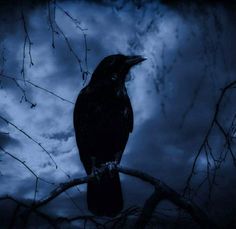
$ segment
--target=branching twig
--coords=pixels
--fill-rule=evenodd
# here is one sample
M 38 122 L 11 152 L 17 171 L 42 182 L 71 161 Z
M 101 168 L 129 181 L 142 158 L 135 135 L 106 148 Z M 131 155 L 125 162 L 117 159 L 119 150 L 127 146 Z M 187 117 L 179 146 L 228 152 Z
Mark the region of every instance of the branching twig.
M 23 161 L 18 158 L 4 149 L 4 148 L 0 146 L 0 150 L 2 151 L 9 156 L 16 160 L 21 164 L 28 170 L 29 170 L 29 171 L 33 176 L 39 180 L 40 180 L 46 183 L 54 185 L 54 183 L 48 181 L 43 178 L 39 177 L 25 162 L 26 161 Z
M 50 4 L 50 0 L 48 0 L 47 4 L 48 12 L 48 18 L 51 31 L 52 43 L 51 43 L 53 48 L 55 48 L 55 39 L 54 34 L 57 34 L 58 36 L 58 33 L 55 29 L 53 25 L 53 20 L 56 21 L 55 20 L 55 9 L 53 12 L 53 19 L 52 18 L 51 8 Z
M 217 127 L 223 135 L 225 139 L 225 145 L 227 149 L 226 153 L 230 152 L 232 158 L 235 166 L 236 166 L 236 158 L 232 150 L 230 141 L 229 140 L 229 134 L 227 133 L 226 132 L 222 126 L 219 121 L 219 117 L 220 107 L 222 103 L 223 99 L 225 95 L 228 91 L 230 89 L 236 85 L 236 81 L 232 81 L 232 82 L 225 86 L 222 90 L 216 104 L 215 109 L 212 120 L 210 123 L 209 127 L 201 144 L 198 150 L 194 159 L 190 174 L 189 175 L 187 179 L 183 194 L 186 195 L 186 194 L 191 192 L 191 181 L 193 177 L 195 174 L 195 168 L 199 157 L 202 151 L 205 150 L 206 157 L 207 163 L 207 167 L 208 173 L 207 171 L 207 176 L 209 176 L 209 170 L 210 160 L 208 156 L 210 155 L 213 161 L 218 162 L 218 166 L 214 168 L 220 167 L 219 166 L 219 162 L 220 163 L 225 159 L 222 160 L 221 153 L 218 160 L 216 160 L 212 153 L 211 148 L 209 145 L 209 141 L 208 140 L 215 125 Z M 208 154 L 207 149 L 209 149 L 209 153 Z M 209 190 L 212 190 L 211 186 Z M 210 182 L 210 187 L 212 183 Z
M 23 202 L 20 201 L 8 195 L 0 197 L 0 201 L 9 200 L 14 202 L 19 206 L 17 210 L 16 212 L 15 210 L 13 214 L 16 215 L 17 215 L 18 212 L 17 211 L 19 211 L 20 207 L 22 207 L 26 209 L 29 209 L 29 206 Z M 57 228 L 55 224 L 54 219 L 52 218 L 48 215 L 39 211 L 36 209 L 35 208 L 34 213 L 48 222 L 53 228 Z M 12 224 L 9 224 L 14 226 L 12 222 L 10 223 Z
M 142 214 L 139 217 L 137 222 L 142 222 L 142 227 L 139 228 L 144 228 L 146 224 L 149 220 L 154 210 L 156 205 L 163 199 L 167 199 L 174 204 L 184 210 L 191 215 L 196 222 L 204 228 L 208 226 L 213 228 L 218 228 L 201 209 L 192 202 L 187 200 L 171 188 L 161 181 L 147 174 L 137 170 L 126 168 L 121 166 L 117 166 L 116 169 L 120 172 L 131 176 L 136 177 L 154 186 L 156 190 L 153 195 L 149 198 L 144 206 Z M 86 183 L 91 179 L 95 179 L 94 175 L 90 175 L 84 177 L 75 179 L 69 182 L 63 183 L 55 189 L 45 198 L 36 202 L 32 205 L 24 205 L 29 209 L 28 216 L 33 212 L 39 213 L 38 209 L 43 206 L 44 206 L 61 194 L 70 188 L 79 185 Z M 105 164 L 104 167 L 101 167 L 100 172 L 103 173 L 107 168 Z
M 53 3 L 53 17 L 51 11 L 51 5 L 49 0 L 48 2 L 48 18 L 51 31 L 52 35 L 52 47 L 55 48 L 55 43 L 54 34 L 60 35 L 61 34 L 69 50 L 72 54 L 78 63 L 79 65 L 80 71 L 82 75 L 82 79 L 86 82 L 87 76 L 89 75 L 88 66 L 87 54 L 89 50 L 87 44 L 87 40 L 85 32 L 87 29 L 81 27 L 80 22 L 79 20 L 71 16 L 70 13 L 65 10 L 59 5 L 55 2 L 57 1 L 52 1 Z M 80 58 L 72 47 L 72 46 L 68 38 L 61 28 L 58 24 L 56 20 L 55 13 L 56 8 L 58 9 L 69 18 L 82 33 L 84 41 L 85 51 L 84 61 L 85 63 L 85 70 L 83 67 L 81 58 Z
M 24 39 L 23 50 L 22 67 L 21 72 L 22 75 L 24 80 L 25 80 L 25 63 L 26 53 L 25 55 L 26 50 L 26 46 L 28 43 L 28 52 L 30 59 L 30 66 L 33 66 L 34 65 L 31 53 L 31 47 L 33 43 L 32 42 L 30 38 L 26 23 L 24 12 L 22 7 L 21 12 L 21 17 L 23 25 L 25 35 Z
M 0 114 L 0 119 L 1 119 L 8 124 L 12 126 L 21 133 L 37 145 L 50 157 L 54 164 L 57 170 L 58 167 L 55 161 L 52 157 L 50 152 L 43 147 L 42 144 L 37 141 L 33 138 L 27 133 L 23 130 L 21 129 L 13 123 L 2 116 Z
M 36 84 L 31 81 L 25 79 L 24 81 L 27 85 L 28 84 L 49 94 L 65 102 L 72 104 L 74 104 L 73 102 L 67 99 L 66 99 L 59 95 L 51 91 Z M 0 73 L 0 76 L 4 78 L 9 79 L 15 82 L 16 83 L 18 81 L 23 81 L 22 79 L 17 78 L 3 74 Z M 25 92 L 21 87 L 21 90 L 23 94 L 23 96 L 27 97 L 25 95 Z M 17 85 L 18 87 L 18 84 Z

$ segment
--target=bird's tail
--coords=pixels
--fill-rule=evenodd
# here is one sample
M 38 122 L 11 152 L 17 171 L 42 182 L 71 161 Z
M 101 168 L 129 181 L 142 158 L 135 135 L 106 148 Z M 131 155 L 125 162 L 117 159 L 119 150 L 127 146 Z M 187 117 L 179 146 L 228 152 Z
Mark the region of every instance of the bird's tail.
M 120 180 L 119 173 L 115 170 L 112 175 L 107 172 L 103 173 L 102 177 L 98 180 L 92 180 L 88 182 L 87 191 L 87 197 L 88 209 L 93 213 L 96 215 L 113 217 L 115 216 L 122 210 L 123 206 L 123 199 Z

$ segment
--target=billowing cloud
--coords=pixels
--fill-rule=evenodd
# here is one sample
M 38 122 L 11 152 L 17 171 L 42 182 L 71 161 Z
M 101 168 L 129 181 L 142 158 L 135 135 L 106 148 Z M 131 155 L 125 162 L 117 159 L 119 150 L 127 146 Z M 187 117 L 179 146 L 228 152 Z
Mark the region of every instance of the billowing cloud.
M 72 2 L 62 1 L 58 5 L 74 18 L 79 19 L 81 28 L 86 28 L 88 51 L 88 69 L 91 74 L 101 59 L 107 55 L 117 53 L 145 55 L 148 61 L 130 71 L 131 79 L 127 84 L 128 92 L 133 106 L 135 123 L 121 163 L 127 166 L 147 172 L 161 179 L 181 192 L 191 168 L 194 157 L 202 142 L 211 121 L 217 100 L 223 87 L 235 78 L 236 66 L 235 26 L 230 9 L 220 4 L 204 6 L 204 11 L 200 12 L 196 5 L 184 5 L 180 7 L 150 1 L 140 7 L 132 3 L 122 4 L 99 3 L 95 1 Z M 19 82 L 20 87 L 12 80 L 1 77 L 1 115 L 22 129 L 45 148 L 58 164 L 59 169 L 55 168 L 54 164 L 46 152 L 25 135 L 0 120 L 0 145 L 24 161 L 39 175 L 57 183 L 68 180 L 66 173 L 75 178 L 85 174 L 80 161 L 74 137 L 74 132 L 72 123 L 73 105 L 24 82 Z M 28 45 L 26 49 L 25 68 L 26 79 L 65 98 L 73 103 L 84 84 L 78 63 L 62 34 L 55 34 L 55 50 L 51 46 L 51 29 L 47 17 L 47 7 L 38 5 L 33 8 L 27 7 L 25 11 L 27 29 L 32 43 L 31 52 L 34 65 L 29 67 Z M 5 50 L 4 74 L 22 79 L 21 74 L 24 38 L 24 32 L 20 15 L 20 9 L 15 8 L 13 13 L 15 20 L 2 21 L 0 27 L 2 32 L 1 43 Z M 1 179 L 0 193 L 5 195 L 13 184 L 10 194 L 26 199 L 33 198 L 34 177 L 21 165 L 5 155 L 0 163 Z M 233 165 L 229 157 L 217 178 L 220 185 L 215 192 L 215 209 L 223 209 L 230 205 L 229 209 L 231 215 L 235 198 L 233 183 L 235 179 Z M 64 12 L 57 7 L 55 16 L 58 24 L 75 52 L 82 61 L 82 67 L 87 68 L 84 60 L 85 52 L 83 33 Z M 151 189 L 140 182 L 121 176 L 127 206 L 134 204 L 141 205 Z M 227 130 L 235 112 L 233 104 L 236 93 L 232 90 L 227 95 L 222 106 L 220 119 Z M 210 143 L 214 146 L 214 153 L 218 152 L 222 144 L 219 133 L 214 132 Z M 195 179 L 196 184 L 204 172 L 206 163 L 204 155 L 201 155 L 198 166 L 199 178 Z M 48 193 L 53 188 L 40 182 L 39 189 L 42 195 Z M 38 105 L 31 109 L 29 104 L 20 98 L 25 95 L 21 88 L 25 90 L 27 98 Z M 64 209 L 60 214 L 68 213 L 68 203 L 64 200 L 56 208 Z M 198 203 L 205 203 L 205 187 Z M 220 219 L 226 219 L 226 213 L 219 210 Z M 75 198 L 84 199 L 78 194 Z M 81 189 L 84 195 L 85 187 Z

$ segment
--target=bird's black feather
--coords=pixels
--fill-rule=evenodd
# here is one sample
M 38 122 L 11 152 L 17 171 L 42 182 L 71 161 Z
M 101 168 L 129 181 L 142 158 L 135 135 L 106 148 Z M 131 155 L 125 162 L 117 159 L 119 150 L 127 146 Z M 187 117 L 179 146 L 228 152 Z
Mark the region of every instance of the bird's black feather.
M 74 112 L 74 125 L 77 144 L 79 149 L 80 157 L 87 174 L 91 174 L 94 166 L 99 167 L 107 162 L 115 161 L 119 162 L 128 140 L 129 134 L 133 129 L 133 110 L 125 86 L 125 78 L 129 70 L 132 65 L 125 63 L 130 58 L 122 55 L 114 55 L 106 58 L 100 63 L 94 72 L 91 81 L 85 88 L 81 90 L 76 102 Z M 117 172 L 111 176 L 111 175 L 104 173 L 100 181 L 92 181 L 88 183 L 87 200 L 89 209 L 96 215 L 101 215 L 114 216 L 122 209 L 123 201 L 119 175 Z

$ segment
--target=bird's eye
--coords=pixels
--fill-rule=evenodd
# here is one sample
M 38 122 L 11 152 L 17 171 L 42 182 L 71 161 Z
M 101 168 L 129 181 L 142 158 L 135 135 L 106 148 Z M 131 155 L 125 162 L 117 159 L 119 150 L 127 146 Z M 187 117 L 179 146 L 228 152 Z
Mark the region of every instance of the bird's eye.
M 112 74 L 112 80 L 115 81 L 116 81 L 118 77 L 116 77 L 118 76 L 114 74 L 113 76 Z

